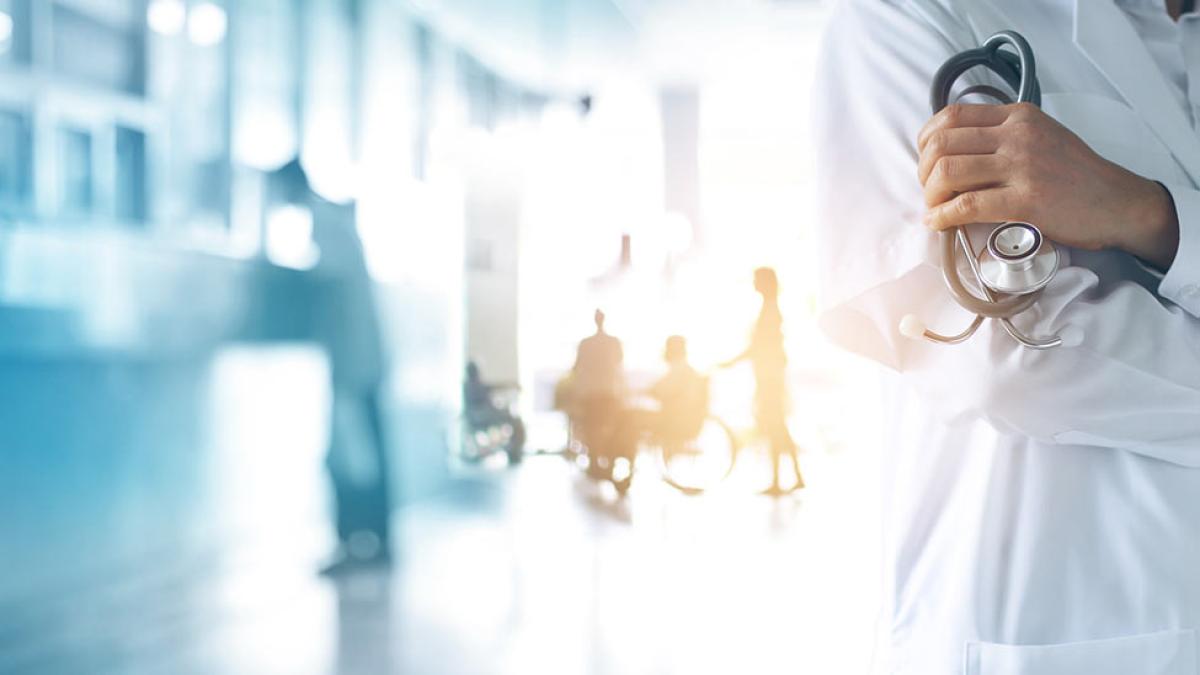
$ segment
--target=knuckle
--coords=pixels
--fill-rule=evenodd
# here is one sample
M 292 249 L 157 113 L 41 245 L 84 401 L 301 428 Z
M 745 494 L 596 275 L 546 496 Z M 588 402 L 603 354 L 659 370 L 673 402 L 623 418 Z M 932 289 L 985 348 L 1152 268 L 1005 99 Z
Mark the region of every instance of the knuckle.
M 1039 108 L 1031 102 L 1019 102 L 1014 104 L 1013 112 L 1011 117 L 1021 120 L 1026 121 L 1030 120 L 1037 116 Z
M 961 165 L 959 161 L 952 157 L 941 157 L 935 163 L 934 170 L 935 182 L 949 182 L 958 177 L 961 172 Z
M 962 104 L 956 104 L 949 104 L 942 112 L 943 119 L 948 126 L 955 126 L 961 120 L 963 113 L 963 109 Z
M 1027 136 L 1035 132 L 1035 128 L 1031 120 L 1022 117 L 1010 116 L 1002 125 L 1009 135 L 1022 137 Z
M 929 138 L 929 154 L 935 157 L 940 157 L 949 153 L 950 147 L 950 131 L 945 129 L 941 129 L 934 132 Z
M 947 132 L 942 128 L 931 133 L 925 147 L 925 152 L 931 156 L 936 158 L 944 154 L 947 148 Z
M 1043 136 L 1047 128 L 1045 117 L 1041 115 L 1040 110 L 1031 104 L 1022 104 L 1030 106 L 1029 112 L 1008 120 L 1011 124 L 1013 131 L 1029 138 L 1037 138 Z
M 977 212 L 979 206 L 980 198 L 977 192 L 967 192 L 960 195 L 955 202 L 955 207 L 956 215 L 966 218 Z
M 923 198 L 925 206 L 931 209 L 938 206 L 942 201 L 940 193 L 930 186 L 923 191 Z

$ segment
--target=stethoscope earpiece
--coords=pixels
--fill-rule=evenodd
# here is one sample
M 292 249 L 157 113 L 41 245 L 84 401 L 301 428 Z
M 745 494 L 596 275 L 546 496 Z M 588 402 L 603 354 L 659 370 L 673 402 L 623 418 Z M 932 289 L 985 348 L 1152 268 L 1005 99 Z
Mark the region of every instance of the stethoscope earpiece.
M 899 324 L 899 330 L 902 335 L 910 339 L 919 340 L 923 338 L 927 329 L 925 323 L 918 318 L 915 314 L 905 314 L 902 318 Z

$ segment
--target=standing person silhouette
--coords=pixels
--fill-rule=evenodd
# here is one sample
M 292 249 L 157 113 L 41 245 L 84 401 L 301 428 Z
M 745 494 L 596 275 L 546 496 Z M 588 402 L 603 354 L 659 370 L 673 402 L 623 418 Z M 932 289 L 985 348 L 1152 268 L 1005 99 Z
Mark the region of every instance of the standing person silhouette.
M 580 342 L 573 370 L 573 392 L 579 403 L 598 402 L 601 407 L 623 403 L 625 392 L 625 385 L 623 367 L 623 348 L 619 339 L 606 332 L 605 327 L 606 316 L 602 310 L 596 309 L 594 313 L 595 333 Z
M 629 463 L 631 473 L 629 478 L 614 482 L 621 491 L 628 487 L 636 452 L 636 432 L 633 428 L 627 404 L 627 391 L 623 363 L 623 349 L 619 339 L 606 332 L 604 311 L 596 309 L 594 315 L 596 332 L 580 342 L 571 375 L 569 415 L 579 428 L 585 442 L 595 454 L 588 468 L 595 476 L 612 479 L 615 460 L 624 457 Z
M 729 367 L 748 359 L 753 367 L 756 382 L 755 403 L 755 418 L 759 433 L 767 439 L 772 464 L 772 485 L 764 493 L 776 495 L 785 493 L 779 482 L 780 465 L 785 452 L 791 458 L 795 474 L 794 491 L 804 487 L 797 454 L 798 449 L 787 426 L 786 352 L 783 343 L 782 318 L 778 303 L 778 281 L 774 269 L 762 267 L 754 271 L 754 289 L 762 296 L 762 307 L 746 350 L 720 366 Z
M 390 565 L 390 523 L 391 505 L 382 382 L 387 366 L 383 333 L 361 242 L 356 231 L 356 203 L 336 204 L 316 194 L 298 156 L 267 176 L 268 203 L 276 207 L 286 205 L 307 211 L 312 220 L 312 239 L 320 251 L 320 259 L 310 274 L 315 284 L 311 301 L 312 333 L 328 356 L 332 397 L 326 463 L 332 485 L 337 546 L 321 574 L 336 576 L 369 566 L 376 567 Z

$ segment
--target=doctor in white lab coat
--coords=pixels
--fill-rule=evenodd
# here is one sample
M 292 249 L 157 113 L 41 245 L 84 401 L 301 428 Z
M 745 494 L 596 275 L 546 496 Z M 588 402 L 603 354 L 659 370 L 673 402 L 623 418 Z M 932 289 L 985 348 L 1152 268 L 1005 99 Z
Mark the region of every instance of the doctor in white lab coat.
M 887 607 L 878 662 L 886 673 L 1013 675 L 1200 675 L 1200 285 L 1200 17 L 1179 13 L 1179 0 L 845 0 L 834 8 L 822 50 L 815 113 L 820 178 L 823 328 L 836 342 L 883 365 L 888 385 L 885 504 Z M 1061 245 L 1065 264 L 1034 309 L 1015 320 L 1029 335 L 1051 335 L 1073 325 L 1083 343 L 1042 352 L 1021 348 L 991 321 L 964 345 L 942 346 L 903 338 L 897 324 L 911 312 L 940 333 L 958 333 L 971 317 L 952 302 L 940 278 L 935 229 L 961 223 L 1007 220 L 1030 220 Z M 958 107 L 931 119 L 928 85 L 940 63 L 1005 28 L 1026 36 L 1036 53 L 1044 110 L 1024 106 Z

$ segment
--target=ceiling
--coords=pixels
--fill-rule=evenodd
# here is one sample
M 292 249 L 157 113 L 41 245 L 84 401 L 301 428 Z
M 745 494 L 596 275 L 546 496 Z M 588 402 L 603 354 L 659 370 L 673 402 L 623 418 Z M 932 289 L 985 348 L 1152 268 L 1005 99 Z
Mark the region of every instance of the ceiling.
M 744 63 L 746 59 L 770 58 L 789 49 L 789 33 L 801 24 L 819 20 L 820 0 L 502 0 L 403 0 L 446 35 L 507 76 L 538 87 L 586 89 L 616 74 L 636 74 L 658 81 L 699 81 L 715 72 Z

